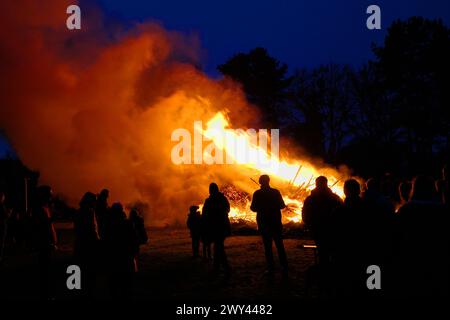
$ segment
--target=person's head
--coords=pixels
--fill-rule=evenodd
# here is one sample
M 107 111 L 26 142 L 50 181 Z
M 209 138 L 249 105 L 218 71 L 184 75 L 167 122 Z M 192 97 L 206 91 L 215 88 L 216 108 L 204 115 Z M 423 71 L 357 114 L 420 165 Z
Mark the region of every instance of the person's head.
M 36 197 L 38 206 L 39 205 L 47 205 L 51 202 L 53 194 L 52 190 L 50 186 L 45 185 L 43 186 L 39 186 L 36 191 Z
M 399 193 L 400 197 L 403 202 L 408 202 L 410 198 L 411 194 L 412 185 L 409 181 L 405 181 L 405 182 L 400 183 L 399 188 Z
M 315 181 L 316 188 L 319 190 L 324 190 L 328 188 L 328 179 L 324 176 L 319 176 Z
M 113 218 L 120 219 L 126 219 L 126 215 L 124 211 L 123 206 L 120 202 L 115 202 L 111 207 L 111 216 L 112 214 Z
M 132 219 L 139 217 L 140 217 L 140 216 L 139 212 L 135 209 L 132 209 L 129 214 L 129 218 Z
M 436 189 L 434 179 L 428 176 L 417 176 L 413 181 L 413 185 L 411 195 L 411 200 L 426 201 L 430 201 L 434 199 L 436 195 Z
M 98 200 L 101 201 L 107 201 L 107 200 L 109 196 L 109 190 L 107 189 L 103 189 L 98 196 Z
M 209 186 L 209 191 L 210 195 L 214 195 L 219 193 L 219 188 L 217 184 L 215 183 L 211 183 Z
M 366 190 L 370 191 L 371 192 L 381 192 L 381 182 L 379 179 L 375 178 L 370 178 L 366 183 Z
M 270 177 L 268 175 L 264 174 L 259 177 L 259 184 L 263 187 L 268 187 L 270 183 Z
M 96 202 L 97 198 L 95 194 L 91 192 L 86 192 L 81 199 L 79 204 L 80 208 L 91 208 L 95 207 Z
M 353 179 L 349 179 L 345 181 L 344 186 L 344 193 L 346 196 L 346 198 L 354 198 L 359 197 L 361 191 L 359 182 L 357 180 Z
M 3 204 L 5 201 L 5 193 L 2 191 L 0 191 L 0 204 Z
M 196 213 L 198 211 L 199 207 L 200 206 L 192 206 L 189 208 L 189 212 L 192 214 Z

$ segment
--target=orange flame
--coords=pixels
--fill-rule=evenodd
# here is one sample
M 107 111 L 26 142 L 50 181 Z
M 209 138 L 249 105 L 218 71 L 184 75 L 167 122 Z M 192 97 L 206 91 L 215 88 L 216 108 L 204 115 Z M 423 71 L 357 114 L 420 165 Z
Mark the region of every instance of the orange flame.
M 206 130 L 202 130 L 202 135 L 213 142 L 215 146 L 225 153 L 238 164 L 254 170 L 259 174 L 267 174 L 289 184 L 290 189 L 302 189 L 309 192 L 314 188 L 314 182 L 315 178 L 321 175 L 327 175 L 332 190 L 342 198 L 343 192 L 342 184 L 338 178 L 322 172 L 306 161 L 301 161 L 294 159 L 281 159 L 277 156 L 268 152 L 266 148 L 259 146 L 252 135 L 242 130 L 241 131 L 229 130 L 230 124 L 226 116 L 223 112 L 218 112 L 213 118 L 208 121 Z M 285 215 L 284 220 L 288 222 L 300 223 L 302 221 L 301 217 L 301 213 L 304 197 L 299 197 L 284 195 L 283 198 L 287 207 L 284 211 Z M 255 214 L 250 211 L 250 203 L 247 203 L 245 208 L 232 207 L 229 216 L 234 221 L 238 220 L 255 221 Z M 235 147 L 238 144 L 244 147 L 245 154 L 251 154 L 263 161 L 254 161 L 255 158 L 246 159 Z M 212 156 L 204 151 L 204 157 Z

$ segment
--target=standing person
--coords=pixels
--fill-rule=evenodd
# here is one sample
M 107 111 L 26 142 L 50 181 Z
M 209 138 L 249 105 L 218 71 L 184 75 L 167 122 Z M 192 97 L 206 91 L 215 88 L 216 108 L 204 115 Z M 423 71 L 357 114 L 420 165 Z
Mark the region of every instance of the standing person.
M 53 266 L 53 253 L 57 248 L 57 238 L 52 219 L 52 214 L 50 209 L 52 197 L 52 189 L 48 186 L 39 186 L 36 191 L 36 199 L 32 209 L 33 229 L 34 239 L 33 243 L 36 247 L 38 254 L 38 260 L 40 280 L 41 297 L 45 299 L 51 299 L 53 294 Z
M 347 179 L 344 184 L 344 192 L 346 197 L 342 206 L 337 207 L 333 213 L 333 235 L 331 239 L 333 244 L 333 261 L 337 269 L 336 276 L 336 282 L 339 296 L 358 296 L 366 286 L 366 271 L 367 265 L 364 266 L 367 247 L 365 224 L 365 209 L 363 201 L 360 196 L 361 190 L 359 182 L 354 179 Z
M 400 292 L 407 296 L 445 296 L 449 294 L 449 241 L 448 229 L 449 221 L 448 208 L 438 200 L 435 183 L 432 177 L 424 176 L 417 176 L 413 181 L 413 186 L 411 200 L 399 209 L 398 214 L 399 220 L 400 250 L 399 273 L 400 285 Z
M 75 241 L 75 245 L 74 249 L 75 257 L 79 264 L 83 275 L 82 280 L 82 288 L 84 296 L 89 297 L 91 296 L 95 283 L 96 261 L 98 254 L 98 249 L 99 239 L 97 225 L 95 217 L 96 195 L 90 192 L 84 193 L 84 195 L 79 204 L 80 207 L 76 214 L 74 221 Z
M 104 237 L 104 230 L 107 218 L 109 207 L 108 205 L 109 191 L 108 189 L 103 189 L 98 196 L 95 209 L 95 213 L 98 226 L 99 235 L 101 239 Z
M 143 216 L 136 210 L 138 209 L 132 209 L 129 215 L 129 219 L 135 231 L 139 244 L 140 245 L 146 244 L 148 241 L 148 237 L 146 229 L 145 230 L 145 225 Z
M 127 219 L 121 203 L 115 203 L 111 208 L 109 214 L 108 222 L 105 226 L 105 243 L 107 254 L 107 260 L 109 264 L 109 281 L 111 292 L 113 298 L 128 298 L 131 293 L 133 276 L 136 271 L 136 259 L 139 249 L 139 242 L 131 222 Z
M 192 249 L 193 257 L 195 258 L 199 257 L 199 246 L 200 244 L 202 223 L 201 218 L 200 212 L 198 211 L 199 207 L 197 206 L 191 206 L 189 212 L 187 220 L 187 226 L 190 231 L 190 235 L 192 240 Z
M 148 237 L 147 230 L 146 230 L 143 216 L 136 210 L 138 209 L 133 209 L 130 212 L 129 217 L 129 221 L 130 221 L 132 226 L 135 233 L 138 244 L 137 252 L 135 258 L 136 272 L 138 271 L 139 261 L 140 245 L 145 245 L 148 241 Z
M 363 193 L 362 198 L 365 208 L 362 219 L 363 219 L 364 225 L 360 227 L 364 228 L 367 242 L 366 256 L 368 260 L 366 264 L 371 265 L 373 264 L 381 266 L 385 264 L 389 252 L 392 248 L 394 224 L 395 219 L 394 212 L 394 207 L 390 201 L 381 193 L 381 181 L 375 178 L 370 178 L 366 184 L 366 191 Z
M 216 183 L 210 183 L 209 190 L 210 196 L 205 200 L 202 213 L 205 217 L 207 231 L 210 235 L 210 239 L 214 245 L 214 266 L 216 270 L 220 270 L 221 265 L 224 269 L 226 276 L 230 276 L 231 272 L 231 269 L 228 263 L 224 245 L 225 238 L 231 235 L 231 228 L 228 216 L 230 209 L 230 204 L 224 194 L 220 192 Z
M 257 218 L 258 229 L 262 237 L 267 265 L 268 270 L 267 271 L 269 275 L 273 274 L 274 268 L 274 261 L 272 247 L 272 242 L 274 242 L 277 249 L 279 259 L 283 273 L 286 277 L 288 270 L 288 263 L 282 237 L 282 232 L 281 209 L 285 208 L 286 206 L 279 191 L 276 189 L 270 187 L 270 179 L 268 175 L 260 175 L 259 182 L 262 187 L 253 194 L 251 206 L 251 210 L 257 213 Z
M 332 215 L 333 211 L 343 203 L 341 198 L 333 192 L 328 186 L 328 182 L 327 178 L 323 176 L 319 176 L 315 181 L 316 188 L 311 191 L 311 195 L 306 198 L 303 205 L 302 214 L 302 220 L 311 231 L 313 237 L 318 249 L 319 263 L 323 266 L 328 266 L 330 262 L 331 246 L 330 240 Z

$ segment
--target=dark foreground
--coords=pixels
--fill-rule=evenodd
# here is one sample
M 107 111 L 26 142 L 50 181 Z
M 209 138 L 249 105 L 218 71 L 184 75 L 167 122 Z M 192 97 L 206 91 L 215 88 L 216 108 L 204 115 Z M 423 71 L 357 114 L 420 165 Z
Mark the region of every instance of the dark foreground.
M 312 240 L 286 239 L 285 244 L 290 266 L 290 272 L 288 280 L 283 280 L 279 271 L 273 279 L 264 275 L 265 267 L 264 250 L 259 236 L 232 236 L 226 240 L 226 251 L 233 270 L 232 277 L 228 281 L 222 275 L 214 273 L 212 263 L 191 257 L 191 243 L 187 229 L 149 229 L 149 243 L 141 247 L 139 270 L 135 277 L 131 299 L 136 300 L 159 300 L 181 302 L 205 301 L 219 303 L 227 301 L 269 302 L 280 300 L 293 300 L 318 295 L 315 286 L 307 294 L 305 282 L 305 271 L 314 264 L 314 253 L 309 249 L 303 249 L 302 244 L 311 244 Z M 36 267 L 36 258 L 23 250 L 16 249 L 16 252 L 10 252 L 0 271 L 0 296 L 1 300 L 39 299 L 38 278 Z M 56 260 L 56 300 L 70 300 L 79 298 L 76 291 L 71 291 L 66 288 L 66 269 L 72 262 L 72 249 L 73 233 L 71 224 L 61 223 L 56 225 L 60 242 Z M 106 278 L 98 275 L 94 295 L 98 299 L 110 299 Z

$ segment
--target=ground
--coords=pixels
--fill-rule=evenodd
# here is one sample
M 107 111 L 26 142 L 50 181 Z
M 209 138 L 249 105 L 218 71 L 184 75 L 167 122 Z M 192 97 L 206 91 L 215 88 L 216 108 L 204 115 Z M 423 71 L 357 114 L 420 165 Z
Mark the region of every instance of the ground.
M 233 270 L 232 276 L 228 281 L 221 275 L 214 273 L 211 263 L 191 256 L 191 244 L 188 231 L 184 229 L 163 228 L 165 229 L 149 229 L 149 243 L 142 246 L 139 262 L 139 269 L 134 282 L 132 298 L 137 300 L 200 301 L 220 302 L 233 300 L 238 301 L 269 301 L 281 299 L 290 299 L 294 300 L 305 297 L 305 272 L 314 262 L 314 254 L 311 250 L 302 248 L 302 244 L 312 244 L 311 240 L 292 238 L 284 240 L 290 265 L 290 273 L 287 281 L 282 279 L 280 272 L 272 279 L 264 275 L 265 267 L 264 253 L 261 239 L 256 235 L 234 235 L 226 240 L 226 251 Z M 38 282 L 34 256 L 21 249 L 9 253 L 0 270 L 0 298 L 17 299 L 33 299 L 38 298 L 37 286 Z M 77 294 L 65 288 L 66 278 L 65 270 L 72 260 L 73 229 L 70 223 L 58 223 L 57 230 L 60 241 L 59 250 L 56 256 L 57 266 L 57 298 L 65 300 L 75 298 Z M 105 277 L 98 276 L 95 294 L 96 298 L 109 298 Z

